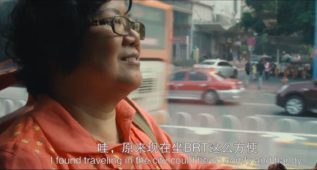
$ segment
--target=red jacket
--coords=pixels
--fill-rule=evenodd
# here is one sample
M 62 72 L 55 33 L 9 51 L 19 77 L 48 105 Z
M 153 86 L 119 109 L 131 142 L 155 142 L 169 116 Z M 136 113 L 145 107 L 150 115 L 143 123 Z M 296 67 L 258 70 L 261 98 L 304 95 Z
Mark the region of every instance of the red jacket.
M 93 138 L 58 102 L 47 96 L 43 96 L 39 101 L 34 103 L 34 108 L 26 113 L 14 119 L 4 131 L 0 132 L 0 169 L 100 169 L 186 169 L 232 169 L 229 167 L 212 164 L 204 164 L 197 162 L 190 162 L 188 156 L 182 153 L 176 152 L 171 152 L 173 144 L 170 138 L 154 121 L 145 111 L 138 107 L 153 131 L 157 139 L 157 146 L 163 145 L 167 145 L 170 152 L 164 152 L 157 150 L 153 150 L 151 139 L 132 122 L 135 111 L 133 107 L 123 99 L 116 107 L 116 120 L 122 137 L 124 142 L 119 144 L 107 145 Z M 180 161 L 183 163 L 175 163 L 175 161 Z

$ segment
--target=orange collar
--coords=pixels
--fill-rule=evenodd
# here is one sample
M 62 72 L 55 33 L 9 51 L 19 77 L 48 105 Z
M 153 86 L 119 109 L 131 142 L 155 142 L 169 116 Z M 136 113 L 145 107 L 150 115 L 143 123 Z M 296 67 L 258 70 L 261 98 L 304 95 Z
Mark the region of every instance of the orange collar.
M 86 153 L 97 154 L 97 145 L 101 142 L 93 138 L 71 115 L 63 106 L 53 99 L 47 96 L 41 96 L 40 100 L 35 103 L 34 109 L 31 115 L 39 125 L 42 130 L 44 134 L 55 148 L 55 149 L 63 152 L 74 153 Z M 129 141 L 130 137 L 131 126 L 133 117 L 135 114 L 135 109 L 129 104 L 125 100 L 121 100 L 116 107 L 116 118 L 117 124 L 120 130 L 120 133 L 124 141 Z

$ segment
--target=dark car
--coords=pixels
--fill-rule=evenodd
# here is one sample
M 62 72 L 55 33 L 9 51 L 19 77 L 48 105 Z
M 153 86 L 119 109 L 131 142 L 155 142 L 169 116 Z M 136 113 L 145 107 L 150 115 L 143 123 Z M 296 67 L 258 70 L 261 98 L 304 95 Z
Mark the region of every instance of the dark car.
M 277 105 L 283 107 L 288 114 L 293 115 L 300 115 L 306 113 L 306 111 L 316 111 L 317 107 L 317 82 L 316 80 L 314 81 L 308 81 L 295 83 L 291 83 L 283 86 L 277 91 L 276 102 Z

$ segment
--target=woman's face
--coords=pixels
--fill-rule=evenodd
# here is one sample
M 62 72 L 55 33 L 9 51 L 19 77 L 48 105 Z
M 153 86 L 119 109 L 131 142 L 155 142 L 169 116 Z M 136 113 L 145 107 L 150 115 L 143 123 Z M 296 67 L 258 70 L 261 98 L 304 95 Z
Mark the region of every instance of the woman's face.
M 127 36 L 120 36 L 113 32 L 110 25 L 98 25 L 96 26 L 91 26 L 85 36 L 82 52 L 81 51 L 82 61 L 75 71 L 81 75 L 80 81 L 85 81 L 82 83 L 88 83 L 92 86 L 87 88 L 94 88 L 100 92 L 105 91 L 113 91 L 120 90 L 130 92 L 136 89 L 141 84 L 141 77 L 139 57 L 140 55 L 140 41 L 139 34 L 132 29 Z M 124 1 L 111 0 L 112 1 L 104 3 L 100 8 L 96 15 L 95 20 L 114 17 L 115 16 L 124 16 L 127 9 Z

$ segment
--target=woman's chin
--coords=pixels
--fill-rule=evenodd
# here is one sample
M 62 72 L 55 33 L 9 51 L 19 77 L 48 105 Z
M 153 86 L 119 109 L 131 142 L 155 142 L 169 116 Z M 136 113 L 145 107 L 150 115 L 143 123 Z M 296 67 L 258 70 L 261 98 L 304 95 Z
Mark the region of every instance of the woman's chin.
M 140 87 L 142 82 L 142 80 L 136 80 L 129 85 L 131 89 L 131 91 L 133 91 Z
M 119 86 L 118 87 L 122 90 L 128 93 L 130 93 L 135 90 L 141 85 L 142 81 L 142 79 L 140 78 L 136 79 L 126 80 L 122 82 L 121 82 Z

